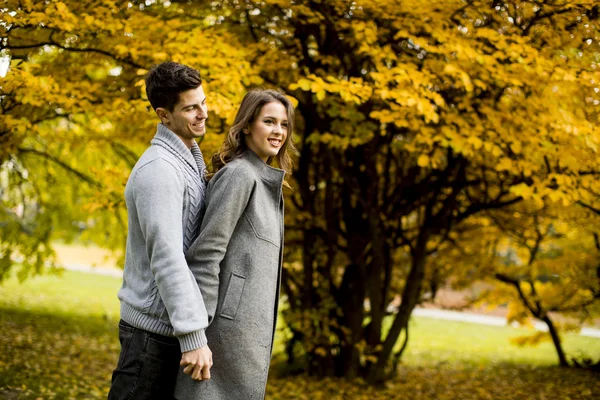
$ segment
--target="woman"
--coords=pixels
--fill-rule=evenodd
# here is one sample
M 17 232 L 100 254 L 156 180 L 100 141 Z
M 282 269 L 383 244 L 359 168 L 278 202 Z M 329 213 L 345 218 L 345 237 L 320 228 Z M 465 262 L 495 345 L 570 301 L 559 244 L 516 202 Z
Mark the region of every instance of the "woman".
M 283 178 L 291 169 L 290 150 L 294 150 L 291 138 L 293 129 L 294 111 L 290 102 L 283 94 L 273 90 L 253 90 L 246 94 L 222 148 L 213 158 L 213 174 L 209 176 L 206 198 L 206 212 L 199 236 L 187 253 L 188 263 L 200 287 L 210 326 L 205 331 L 213 362 L 209 379 L 194 380 L 181 369 L 174 398 L 184 400 L 235 400 L 264 399 L 276 323 L 283 250 L 283 207 L 282 186 L 287 184 Z M 270 166 L 274 161 L 281 169 Z

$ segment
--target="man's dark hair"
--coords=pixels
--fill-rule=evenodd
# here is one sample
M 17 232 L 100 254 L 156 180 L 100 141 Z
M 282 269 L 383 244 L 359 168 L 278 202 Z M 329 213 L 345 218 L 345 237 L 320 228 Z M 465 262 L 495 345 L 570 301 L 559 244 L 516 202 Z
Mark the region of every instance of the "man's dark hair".
M 145 80 L 146 86 L 146 93 L 150 103 L 155 110 L 160 107 L 172 111 L 179 100 L 179 93 L 199 87 L 203 83 L 198 71 L 185 65 L 169 61 L 153 66 L 146 76 Z

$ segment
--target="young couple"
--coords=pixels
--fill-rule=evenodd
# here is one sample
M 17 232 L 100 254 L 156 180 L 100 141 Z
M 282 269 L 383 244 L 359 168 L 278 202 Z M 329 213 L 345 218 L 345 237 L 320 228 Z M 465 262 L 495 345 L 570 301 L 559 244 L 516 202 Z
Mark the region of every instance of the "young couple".
M 129 223 L 123 284 L 118 295 L 121 302 L 121 320 L 119 324 L 120 356 L 112 377 L 109 400 L 129 399 L 232 400 L 264 399 L 276 323 L 283 249 L 283 209 L 282 186 L 287 185 L 284 174 L 290 172 L 294 110 L 286 96 L 274 90 L 252 90 L 244 97 L 234 122 L 220 150 L 212 159 L 212 172 L 206 172 L 202 154 L 195 139 L 204 135 L 207 116 L 206 98 L 198 70 L 173 62 L 166 62 L 153 68 L 146 77 L 146 89 L 149 100 L 161 121 L 151 144 L 133 168 L 125 189 Z M 271 167 L 273 160 L 279 168 Z

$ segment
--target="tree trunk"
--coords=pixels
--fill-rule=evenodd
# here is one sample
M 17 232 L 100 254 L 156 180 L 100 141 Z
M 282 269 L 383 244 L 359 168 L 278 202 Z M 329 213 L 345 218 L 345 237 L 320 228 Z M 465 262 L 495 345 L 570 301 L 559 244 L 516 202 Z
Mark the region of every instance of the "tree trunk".
M 406 283 L 402 296 L 402 301 L 398 312 L 383 344 L 382 351 L 379 353 L 377 363 L 373 364 L 367 376 L 367 381 L 372 384 L 381 384 L 385 379 L 385 371 L 394 347 L 402 331 L 407 326 L 411 314 L 418 301 L 425 276 L 426 246 L 429 239 L 430 233 L 427 228 L 423 227 L 418 240 L 417 245 L 413 252 L 412 261 L 412 267 L 408 277 Z
M 360 366 L 359 352 L 355 345 L 356 343 L 360 342 L 363 336 L 363 330 L 364 308 L 363 301 L 365 294 L 365 288 L 364 281 L 359 275 L 359 267 L 354 263 L 347 266 L 345 270 L 336 301 L 339 306 L 342 310 L 342 314 L 339 319 L 340 325 L 347 328 L 349 332 L 340 338 L 340 353 L 337 362 L 336 375 L 351 378 L 358 377 Z
M 561 341 L 553 322 L 547 314 L 542 319 L 547 325 L 554 345 L 559 359 L 559 365 L 563 367 L 569 366 L 567 359 L 563 350 Z

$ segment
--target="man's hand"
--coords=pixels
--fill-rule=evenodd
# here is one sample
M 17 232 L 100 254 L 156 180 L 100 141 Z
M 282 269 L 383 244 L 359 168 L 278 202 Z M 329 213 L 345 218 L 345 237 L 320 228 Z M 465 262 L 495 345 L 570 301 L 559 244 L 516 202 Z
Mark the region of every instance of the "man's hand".
M 211 378 L 210 373 L 210 368 L 213 366 L 212 353 L 207 344 L 206 346 L 190 351 L 182 353 L 180 365 L 185 366 L 183 372 L 186 374 L 191 375 L 192 379 L 197 380 L 208 380 Z

